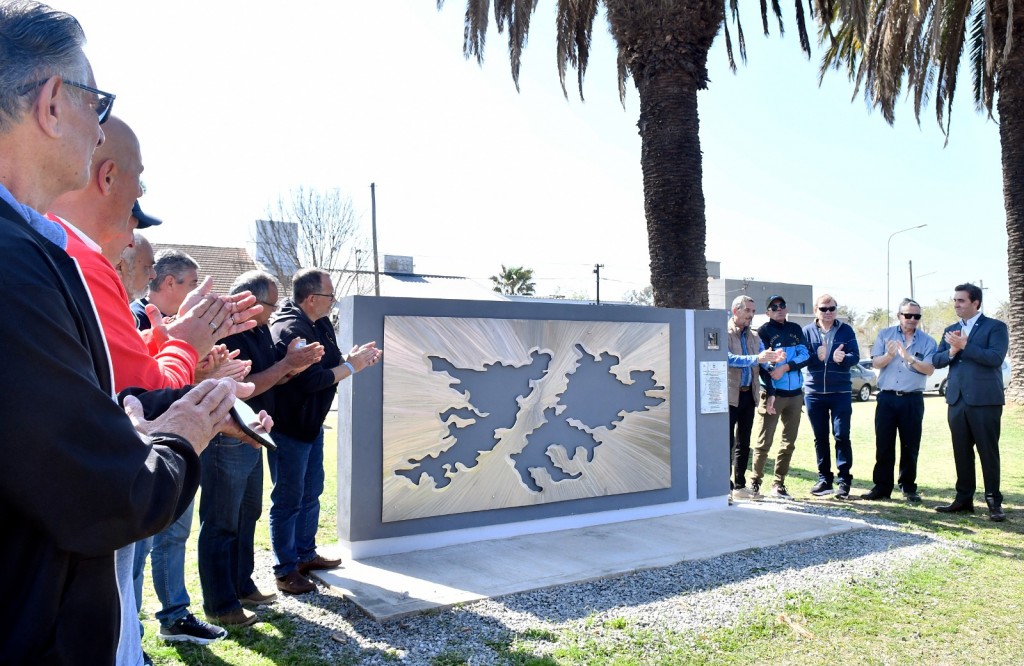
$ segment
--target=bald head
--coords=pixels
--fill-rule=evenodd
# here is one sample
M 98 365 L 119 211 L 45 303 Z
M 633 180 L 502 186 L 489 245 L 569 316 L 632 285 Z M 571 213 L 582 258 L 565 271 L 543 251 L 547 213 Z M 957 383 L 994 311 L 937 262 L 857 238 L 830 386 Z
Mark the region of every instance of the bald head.
M 119 275 L 130 298 L 135 299 L 145 296 L 149 282 L 156 278 L 154 251 L 149 241 L 140 232 L 133 232 L 133 243 L 122 252 L 121 259 L 116 266 Z
M 104 124 L 105 142 L 94 151 L 89 181 L 84 188 L 64 194 L 55 200 L 50 210 L 76 226 L 100 246 L 105 257 L 113 264 L 118 263 L 122 251 L 132 243 L 132 233 L 137 223 L 131 216 L 132 207 L 136 199 L 142 195 L 140 179 L 143 168 L 139 140 L 129 126 L 117 117 L 112 117 Z

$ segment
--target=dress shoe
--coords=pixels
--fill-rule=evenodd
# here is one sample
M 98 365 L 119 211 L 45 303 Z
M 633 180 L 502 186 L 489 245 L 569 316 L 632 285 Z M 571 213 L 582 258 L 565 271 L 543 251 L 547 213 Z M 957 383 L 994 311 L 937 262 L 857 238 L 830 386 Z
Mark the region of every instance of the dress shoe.
M 299 573 L 305 576 L 311 571 L 316 570 L 326 570 L 338 568 L 341 563 L 342 559 L 327 559 L 318 554 L 315 558 L 307 562 L 298 563 L 297 569 Z
M 276 579 L 276 584 L 279 591 L 289 594 L 302 594 L 314 591 L 317 588 L 315 584 L 297 571 L 293 571 L 285 576 Z
M 206 615 L 208 621 L 217 625 L 225 626 L 242 627 L 249 626 L 253 624 L 258 620 L 258 616 L 254 613 L 243 608 L 237 608 L 227 613 L 219 615 L 215 615 L 208 613 Z
M 860 495 L 861 498 L 867 500 L 880 500 L 884 499 L 886 500 L 891 499 L 891 493 L 884 493 L 874 488 L 866 493 Z
M 277 595 L 274 593 L 264 594 L 257 589 L 253 592 L 245 597 L 240 597 L 239 600 L 242 605 L 249 608 L 272 603 L 277 599 Z
M 1001 507 L 1001 503 L 988 498 L 986 498 L 989 514 L 989 519 L 994 522 L 1001 522 L 1005 521 L 1005 514 Z
M 913 504 L 921 503 L 922 499 L 920 495 L 916 492 L 904 492 L 903 496 L 906 501 Z
M 974 508 L 972 502 L 957 500 L 955 500 L 948 505 L 936 506 L 935 511 L 942 513 L 956 513 L 960 512 L 969 513 L 974 513 Z

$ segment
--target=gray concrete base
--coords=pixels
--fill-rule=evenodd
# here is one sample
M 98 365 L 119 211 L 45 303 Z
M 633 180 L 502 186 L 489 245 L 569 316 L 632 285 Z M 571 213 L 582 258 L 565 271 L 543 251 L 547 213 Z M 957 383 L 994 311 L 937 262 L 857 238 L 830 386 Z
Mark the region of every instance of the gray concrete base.
M 641 570 L 670 566 L 686 560 L 704 559 L 727 553 L 809 539 L 867 527 L 863 522 L 818 516 L 787 509 L 784 504 L 746 502 L 727 508 L 538 534 L 349 561 L 337 570 L 314 572 L 319 579 L 346 596 L 373 619 L 384 622 L 461 603 L 564 584 L 617 576 Z

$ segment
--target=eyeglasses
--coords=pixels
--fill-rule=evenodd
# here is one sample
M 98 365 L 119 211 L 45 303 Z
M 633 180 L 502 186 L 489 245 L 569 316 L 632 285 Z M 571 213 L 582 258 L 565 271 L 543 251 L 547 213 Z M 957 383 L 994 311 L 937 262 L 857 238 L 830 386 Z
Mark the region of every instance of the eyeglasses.
M 109 118 L 116 95 L 79 83 L 67 80 L 62 78 L 61 81 L 66 85 L 74 87 L 98 95 L 94 103 L 94 107 L 98 117 L 99 124 L 104 124 Z M 48 78 L 29 84 L 27 84 L 16 90 L 17 95 L 23 95 L 46 83 L 49 79 Z
M 922 314 L 918 313 L 900 313 L 901 316 L 908 319 L 919 320 L 922 318 Z
M 818 309 L 821 312 L 834 312 L 838 309 L 837 308 L 836 306 L 819 306 Z
M 328 294 L 322 293 L 313 292 L 313 295 L 328 297 L 332 299 L 333 300 L 337 300 L 336 295 L 333 293 Z
M 772 303 L 769 307 L 769 310 L 774 311 L 782 310 L 787 308 L 787 303 L 784 301 L 780 301 L 776 303 Z
M 257 300 L 258 303 L 266 307 L 272 312 L 278 310 L 279 306 L 276 304 L 269 303 L 265 301 Z

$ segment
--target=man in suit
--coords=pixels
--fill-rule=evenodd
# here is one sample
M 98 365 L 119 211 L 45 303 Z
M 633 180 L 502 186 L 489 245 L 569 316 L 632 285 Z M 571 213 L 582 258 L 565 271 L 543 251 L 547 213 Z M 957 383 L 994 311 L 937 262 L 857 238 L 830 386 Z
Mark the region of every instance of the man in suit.
M 999 486 L 1000 477 L 998 444 L 1004 394 L 1000 367 L 1008 349 L 1008 329 L 1004 322 L 984 316 L 981 312 L 982 290 L 973 284 L 962 284 L 955 287 L 954 307 L 960 321 L 945 329 L 940 345 L 932 358 L 932 364 L 937 368 L 949 366 L 946 399 L 957 478 L 955 499 L 949 504 L 935 508 L 940 513 L 974 512 L 973 498 L 976 487 L 973 447 L 977 447 L 982 469 L 986 500 L 990 519 L 997 522 L 1005 520 Z

